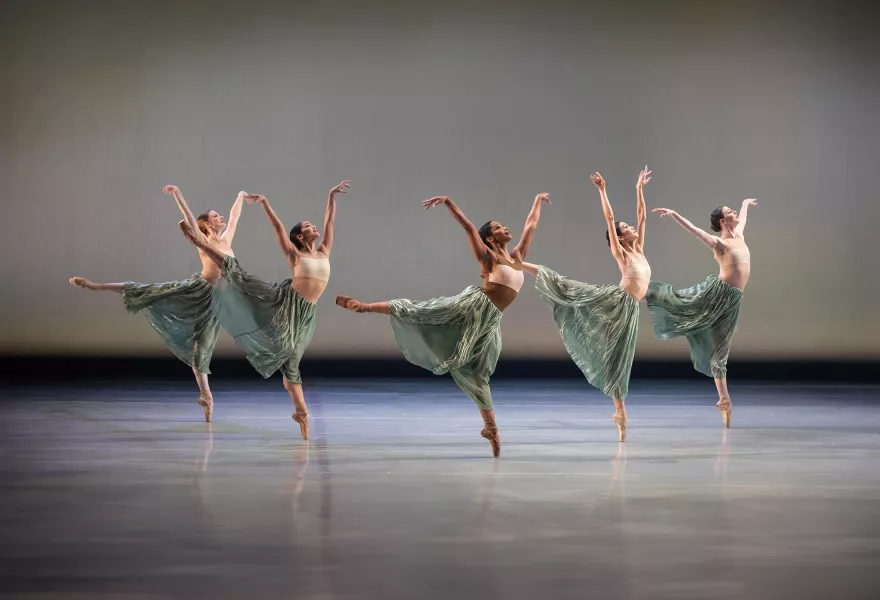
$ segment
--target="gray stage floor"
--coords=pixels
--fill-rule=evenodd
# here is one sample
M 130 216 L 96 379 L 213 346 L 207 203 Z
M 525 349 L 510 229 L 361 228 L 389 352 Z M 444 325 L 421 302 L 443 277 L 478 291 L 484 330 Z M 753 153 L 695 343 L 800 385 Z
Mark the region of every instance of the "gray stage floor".
M 180 385 L 7 389 L 0 407 L 0 448 L 2 483 L 0 567 L 4 597 L 53 598 L 345 599 L 350 598 L 652 598 L 835 599 L 880 597 L 880 389 L 867 387 L 733 385 L 733 430 L 723 430 L 710 381 L 634 385 L 629 404 L 629 442 L 617 444 L 611 403 L 581 382 L 497 384 L 494 391 L 503 444 L 501 459 L 492 459 L 476 409 L 445 377 L 427 381 L 319 383 L 306 387 L 312 413 L 312 441 L 302 442 L 281 384 L 234 388 L 217 381 L 215 423 L 204 424 L 191 387 Z

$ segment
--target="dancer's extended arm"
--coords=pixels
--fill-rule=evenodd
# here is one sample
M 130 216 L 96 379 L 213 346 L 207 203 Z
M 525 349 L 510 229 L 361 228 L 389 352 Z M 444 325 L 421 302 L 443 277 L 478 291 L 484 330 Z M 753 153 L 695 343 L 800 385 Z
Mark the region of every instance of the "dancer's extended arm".
M 230 211 L 229 223 L 221 235 L 221 239 L 226 239 L 231 244 L 235 235 L 242 208 L 243 202 L 247 192 L 240 191 Z
M 541 206 L 544 202 L 550 203 L 549 193 L 541 193 L 536 196 L 529 214 L 526 220 L 521 239 L 511 254 L 511 257 L 515 259 L 524 260 L 527 256 L 534 233 L 540 220 Z
M 637 250 L 643 252 L 645 243 L 646 219 L 646 205 L 644 197 L 643 188 L 651 179 L 651 172 L 646 165 L 644 169 L 640 173 L 637 185 L 637 231 L 639 239 L 636 243 Z
M 757 201 L 754 199 L 745 199 L 742 204 L 741 209 L 739 215 L 739 222 L 735 228 L 735 232 L 740 235 L 743 235 L 747 220 L 748 206 L 757 206 Z
M 249 204 L 256 202 L 261 204 L 268 219 L 276 235 L 276 238 L 282 251 L 288 259 L 295 260 L 299 255 L 299 251 L 290 240 L 287 232 L 283 224 L 273 209 L 265 196 L 254 194 L 247 194 L 246 198 Z
M 163 187 L 163 192 L 174 197 L 178 207 L 182 214 L 187 225 L 198 232 L 198 226 L 196 218 L 191 211 L 177 186 L 171 185 L 167 185 Z
M 721 243 L 720 239 L 697 227 L 688 220 L 680 215 L 675 211 L 671 209 L 661 208 L 656 208 L 651 211 L 659 213 L 661 217 L 670 216 L 687 231 L 693 235 L 711 249 L 715 250 Z
M 478 261 L 485 261 L 489 255 L 488 248 L 480 238 L 478 230 L 475 226 L 448 196 L 435 196 L 422 202 L 425 210 L 444 203 L 453 217 L 463 228 L 466 233 L 473 252 Z
M 328 197 L 325 213 L 325 219 L 323 233 L 323 240 L 318 249 L 328 255 L 331 251 L 334 236 L 334 232 L 336 208 L 336 194 L 346 194 L 350 186 L 350 182 L 345 180 L 330 190 Z
M 598 189 L 600 194 L 604 217 L 608 228 L 609 244 L 612 255 L 619 263 L 624 261 L 623 251 L 618 238 L 615 217 L 607 195 L 606 183 L 601 174 L 597 172 L 591 176 L 591 180 Z

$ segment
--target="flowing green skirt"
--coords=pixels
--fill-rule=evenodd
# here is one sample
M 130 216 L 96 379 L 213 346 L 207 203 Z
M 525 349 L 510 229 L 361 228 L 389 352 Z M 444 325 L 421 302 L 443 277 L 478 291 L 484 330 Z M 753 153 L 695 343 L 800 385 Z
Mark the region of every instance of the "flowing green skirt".
M 210 374 L 209 366 L 219 333 L 219 322 L 211 308 L 214 287 L 197 274 L 184 281 L 150 284 L 126 282 L 123 288 L 123 301 L 128 313 L 143 312 L 148 321 L 159 334 L 172 352 L 183 362 L 203 373 Z
M 743 292 L 712 275 L 697 285 L 677 291 L 670 285 L 654 281 L 650 282 L 646 297 L 657 338 L 664 340 L 685 336 L 689 344 L 691 357 L 695 370 L 707 376 L 718 378 L 726 377 L 728 356 L 737 324 Z
M 439 375 L 449 373 L 460 388 L 481 408 L 487 410 L 493 409 L 489 380 L 495 369 L 501 350 L 501 312 L 478 287 L 470 286 L 457 296 L 437 298 L 425 301 L 393 300 L 388 303 L 392 329 L 399 349 L 409 362 Z
M 535 288 L 550 308 L 565 347 L 590 384 L 601 390 L 605 395 L 622 400 L 626 399 L 637 339 L 639 310 L 637 301 L 618 284 L 598 286 L 571 280 L 541 265 L 538 270 Z
M 266 379 L 280 369 L 288 381 L 298 384 L 302 382 L 299 365 L 303 355 L 314 334 L 317 305 L 304 299 L 292 288 L 290 279 L 276 283 L 268 283 L 243 271 L 236 258 L 227 256 L 222 263 L 222 278 L 216 286 L 214 308 L 220 323 L 233 337 L 238 345 L 245 351 L 248 361 Z

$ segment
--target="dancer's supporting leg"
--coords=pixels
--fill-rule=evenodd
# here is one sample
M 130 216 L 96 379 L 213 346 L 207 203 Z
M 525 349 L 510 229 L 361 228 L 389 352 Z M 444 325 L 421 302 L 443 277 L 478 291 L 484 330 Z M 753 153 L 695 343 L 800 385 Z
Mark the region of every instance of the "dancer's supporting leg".
M 289 394 L 295 409 L 292 419 L 300 425 L 302 436 L 304 440 L 309 440 L 309 415 L 302 388 L 302 380 L 299 368 L 299 364 L 305 349 L 302 345 L 298 345 L 297 350 L 294 355 L 282 366 L 283 381 L 285 389 Z

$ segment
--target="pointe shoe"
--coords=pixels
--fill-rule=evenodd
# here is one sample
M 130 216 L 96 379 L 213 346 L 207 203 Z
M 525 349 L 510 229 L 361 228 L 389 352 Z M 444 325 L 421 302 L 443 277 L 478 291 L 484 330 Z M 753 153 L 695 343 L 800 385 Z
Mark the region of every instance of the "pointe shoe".
M 292 419 L 300 425 L 301 433 L 304 440 L 309 440 L 309 414 L 304 412 L 296 412 L 292 415 Z
M 204 411 L 205 417 L 206 422 L 210 423 L 212 421 L 213 405 L 213 397 L 209 394 L 202 394 L 199 398 L 198 404 L 203 407 Z
M 619 436 L 619 442 L 626 442 L 626 429 L 627 419 L 626 414 L 615 413 L 612 418 L 617 427 Z
M 487 439 L 490 443 L 492 448 L 493 456 L 497 458 L 500 454 L 501 445 L 497 425 L 493 422 L 487 422 L 481 432 L 481 436 Z
M 98 285 L 82 277 L 70 277 L 69 282 L 72 286 L 93 291 L 97 289 Z
M 722 417 L 725 428 L 730 428 L 731 418 L 731 401 L 729 397 L 725 396 L 726 397 L 721 397 L 715 407 L 722 412 Z
M 367 312 L 366 307 L 364 303 L 351 297 L 341 295 L 336 297 L 335 303 L 339 306 L 357 313 Z

